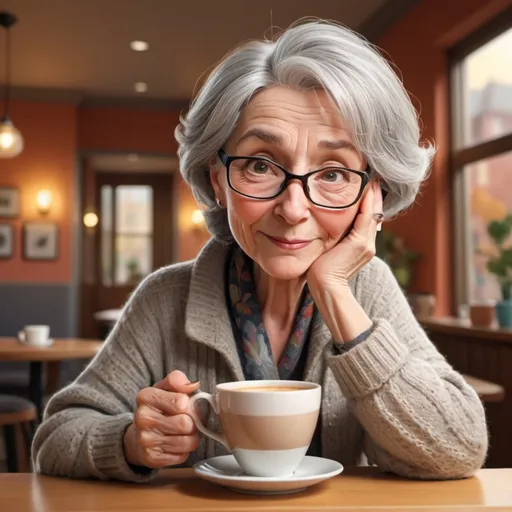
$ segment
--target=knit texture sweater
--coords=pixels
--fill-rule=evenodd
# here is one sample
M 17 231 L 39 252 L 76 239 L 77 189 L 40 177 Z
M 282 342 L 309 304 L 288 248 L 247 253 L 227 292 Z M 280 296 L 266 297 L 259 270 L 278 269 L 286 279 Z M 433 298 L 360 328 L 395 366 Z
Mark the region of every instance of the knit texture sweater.
M 374 464 L 386 471 L 411 478 L 450 479 L 470 476 L 483 465 L 487 453 L 488 441 L 484 409 L 476 393 L 435 348 L 415 318 L 389 267 L 375 256 L 350 282 L 352 292 L 374 324 L 371 334 L 362 343 L 342 354 L 335 350 L 330 332 L 320 316 L 314 316 L 303 379 L 322 384 L 321 433 L 322 456 L 336 460 L 347 466 Z M 212 239 L 194 261 L 176 264 L 158 270 L 144 280 L 126 303 L 121 318 L 111 332 L 100 351 L 75 381 L 55 394 L 48 403 L 42 423 L 36 433 L 32 449 L 35 471 L 45 474 L 81 478 L 88 477 L 143 482 L 154 478 L 158 470 L 143 470 L 128 465 L 123 450 L 123 434 L 132 421 L 138 392 L 160 380 L 173 370 L 182 370 L 191 381 L 199 380 L 203 391 L 213 393 L 217 383 L 244 379 L 226 303 L 225 265 L 228 247 Z M 185 464 L 190 465 L 205 458 L 227 453 L 223 446 L 203 436 L 199 446 Z M 218 419 L 212 411 L 207 418 L 208 428 L 219 429 Z

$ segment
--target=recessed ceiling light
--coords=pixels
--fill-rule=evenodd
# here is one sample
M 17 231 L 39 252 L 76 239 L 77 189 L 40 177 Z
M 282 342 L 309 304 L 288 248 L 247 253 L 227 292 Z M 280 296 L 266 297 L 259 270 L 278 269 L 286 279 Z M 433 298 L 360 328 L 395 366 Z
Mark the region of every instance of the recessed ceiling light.
M 148 51 L 149 49 L 149 43 L 145 41 L 139 40 L 135 40 L 130 42 L 130 48 L 135 51 L 141 52 Z
M 134 87 L 135 91 L 139 93 L 143 93 L 147 92 L 148 88 L 148 87 L 147 83 L 143 82 L 136 82 L 134 85 Z

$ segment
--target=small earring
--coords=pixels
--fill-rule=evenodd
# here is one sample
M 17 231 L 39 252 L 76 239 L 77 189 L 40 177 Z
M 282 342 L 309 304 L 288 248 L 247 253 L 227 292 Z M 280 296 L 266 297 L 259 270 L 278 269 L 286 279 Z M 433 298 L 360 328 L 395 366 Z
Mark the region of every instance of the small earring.
M 221 208 L 225 207 L 224 206 L 222 202 L 219 198 L 216 198 L 216 202 L 219 207 Z

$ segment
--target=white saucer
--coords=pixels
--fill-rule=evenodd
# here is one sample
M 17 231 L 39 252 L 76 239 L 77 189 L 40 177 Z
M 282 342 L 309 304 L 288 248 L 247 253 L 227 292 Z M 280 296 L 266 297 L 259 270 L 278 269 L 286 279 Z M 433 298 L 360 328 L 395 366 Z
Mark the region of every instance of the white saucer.
M 34 344 L 22 342 L 18 340 L 19 342 L 20 343 L 26 346 L 28 346 L 32 348 L 43 348 L 51 346 L 54 342 L 54 339 L 50 338 L 49 338 L 43 343 Z
M 194 472 L 204 479 L 239 492 L 270 495 L 295 493 L 303 490 L 320 482 L 340 474 L 343 470 L 343 466 L 338 462 L 324 458 L 306 456 L 292 476 L 284 477 L 255 477 L 246 475 L 242 470 L 232 455 L 226 455 L 212 458 L 199 462 L 193 466 Z

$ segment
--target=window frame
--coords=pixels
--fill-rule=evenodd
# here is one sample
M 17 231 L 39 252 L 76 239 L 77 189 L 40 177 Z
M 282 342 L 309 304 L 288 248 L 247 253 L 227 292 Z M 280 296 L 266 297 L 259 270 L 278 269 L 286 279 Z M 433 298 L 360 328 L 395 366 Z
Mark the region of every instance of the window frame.
M 459 313 L 461 306 L 470 304 L 471 267 L 469 255 L 471 248 L 470 232 L 468 218 L 468 195 L 467 184 L 464 178 L 464 168 L 481 160 L 492 158 L 512 151 L 512 133 L 504 135 L 470 146 L 463 147 L 464 124 L 463 63 L 465 58 L 512 27 L 512 9 L 506 11 L 453 47 L 448 53 L 450 76 L 449 84 L 450 90 L 450 169 L 453 205 L 453 282 L 455 311 Z

